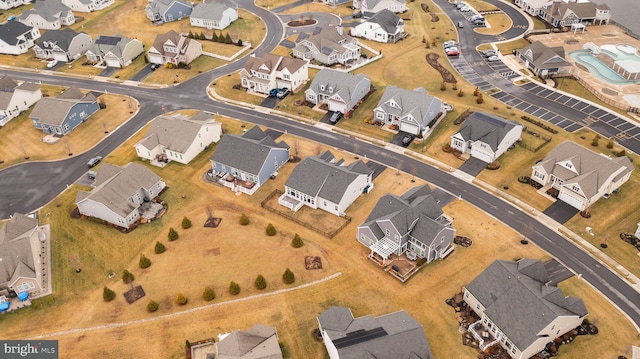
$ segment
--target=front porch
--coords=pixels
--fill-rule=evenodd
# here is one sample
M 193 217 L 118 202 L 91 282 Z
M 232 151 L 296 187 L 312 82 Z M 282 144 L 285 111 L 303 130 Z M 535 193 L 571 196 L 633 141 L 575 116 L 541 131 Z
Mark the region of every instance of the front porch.
M 483 324 L 481 319 L 476 322 L 470 325 L 468 330 L 478 341 L 480 350 L 484 351 L 489 347 L 497 343 L 498 343 L 498 339 L 494 337 L 491 333 L 489 329 L 485 328 Z

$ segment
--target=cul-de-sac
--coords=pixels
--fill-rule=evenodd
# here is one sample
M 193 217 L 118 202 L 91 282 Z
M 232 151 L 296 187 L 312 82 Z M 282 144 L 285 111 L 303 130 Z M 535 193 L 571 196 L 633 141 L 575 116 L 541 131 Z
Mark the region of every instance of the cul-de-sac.
M 0 0 L 0 329 L 0 358 L 370 359 L 640 358 L 640 159 L 640 4 L 630 0 L 195 0 Z

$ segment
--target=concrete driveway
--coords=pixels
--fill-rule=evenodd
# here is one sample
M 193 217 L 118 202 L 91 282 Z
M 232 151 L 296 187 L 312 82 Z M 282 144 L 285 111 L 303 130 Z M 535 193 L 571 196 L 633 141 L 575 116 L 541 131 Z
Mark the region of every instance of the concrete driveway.
M 543 211 L 543 213 L 553 219 L 560 224 L 564 224 L 579 212 L 579 210 L 560 200 L 556 200 L 555 202 Z

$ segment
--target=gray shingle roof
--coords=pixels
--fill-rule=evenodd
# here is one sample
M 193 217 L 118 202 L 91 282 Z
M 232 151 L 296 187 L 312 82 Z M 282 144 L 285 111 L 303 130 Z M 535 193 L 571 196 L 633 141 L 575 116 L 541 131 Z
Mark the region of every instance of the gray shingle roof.
M 365 22 L 375 23 L 379 25 L 384 29 L 386 33 L 391 34 L 395 34 L 399 26 L 404 24 L 403 20 L 399 17 L 393 12 L 387 9 L 383 9 L 374 15 Z
M 359 82 L 368 78 L 362 73 L 356 75 L 329 69 L 323 69 L 316 74 L 310 85 L 309 89 L 318 94 L 333 95 L 337 94 L 347 103 L 349 103 L 354 93 Z
M 218 0 L 216 1 L 207 1 L 198 4 L 194 7 L 190 16 L 191 18 L 206 19 L 216 21 L 222 21 L 222 16 L 224 11 L 230 8 L 236 10 L 237 6 L 233 1 L 229 0 Z
M 112 36 L 106 36 L 102 35 L 97 38 L 92 44 L 88 51 L 90 51 L 95 54 L 99 54 L 103 56 L 110 52 L 117 57 L 121 58 L 126 47 L 133 39 L 125 37 L 119 34 Z
M 273 359 L 282 359 L 282 353 L 278 343 L 276 329 L 272 327 L 260 324 L 256 324 L 247 331 L 242 331 L 238 330 L 234 331 L 217 343 L 217 349 L 220 359 L 231 358 Z
M 20 15 L 19 19 L 25 19 L 31 14 L 37 14 L 47 21 L 52 22 L 56 21 L 60 19 L 60 17 L 65 17 L 72 13 L 72 10 L 70 8 L 63 4 L 61 0 L 36 0 L 33 9 L 25 11 Z
M 497 150 L 499 145 L 508 133 L 510 131 L 517 126 L 522 126 L 519 123 L 501 118 L 488 113 L 480 112 L 473 112 L 464 122 L 459 131 L 459 133 L 465 141 L 480 141 L 489 145 L 493 151 Z
M 183 153 L 191 146 L 203 125 L 209 122 L 215 122 L 213 116 L 200 111 L 195 116 L 176 115 L 172 116 L 162 115 L 154 119 L 153 123 L 143 138 L 139 143 L 148 149 L 153 149 L 159 144 L 170 150 Z
M 354 38 L 344 32 L 341 34 L 336 27 L 324 27 L 319 32 L 315 32 L 311 35 L 301 33 L 296 40 L 296 43 L 300 44 L 304 40 L 308 41 L 319 51 L 324 53 L 327 55 L 334 51 L 341 53 L 348 51 L 349 50 L 342 45 L 344 43 L 349 43 L 353 42 Z
M 574 13 L 580 18 L 591 18 L 595 17 L 596 13 L 596 9 L 597 5 L 591 2 L 582 2 L 578 3 L 574 2 L 567 3 L 561 2 L 554 2 L 549 5 L 542 8 L 541 11 L 550 14 L 553 18 L 560 19 L 565 19 L 569 14 Z
M 0 25 L 0 40 L 10 45 L 17 45 L 18 41 L 17 37 L 26 34 L 34 28 L 17 21 L 9 21 L 4 24 Z
M 285 185 L 286 186 L 313 197 L 317 196 L 335 203 L 339 203 L 350 184 L 360 176 L 365 175 L 369 175 L 372 171 L 360 159 L 348 166 L 342 166 L 332 162 L 335 158 L 330 151 L 326 151 L 320 156 L 311 156 L 306 158 L 296 166 L 290 175 Z
M 40 123 L 51 125 L 61 125 L 69 112 L 74 105 L 81 102 L 95 102 L 96 100 L 95 96 L 91 93 L 84 94 L 77 88 L 71 87 L 57 97 L 56 98 L 48 97 L 43 98 L 37 102 L 30 115 L 31 118 L 38 119 Z
M 423 125 L 424 120 L 431 121 L 440 112 L 442 101 L 436 97 L 430 96 L 424 88 L 419 88 L 412 91 L 388 84 L 382 97 L 379 102 L 377 107 L 381 107 L 385 113 L 402 117 L 409 114 L 421 125 Z M 400 108 L 388 105 L 389 100 L 395 102 Z
M 10 220 L 6 222 L 4 226 L 0 228 L 0 284 L 10 281 L 18 274 L 24 275 L 28 277 L 34 277 L 35 273 L 34 260 L 29 233 L 39 225 L 37 220 L 21 214 L 15 213 Z
M 9 77 L 5 75 L 0 80 L 0 109 L 7 109 L 8 105 L 9 105 L 14 93 L 16 88 L 18 85 L 16 81 Z
M 547 285 L 539 279 L 548 280 L 548 276 L 542 262 L 538 260 L 525 259 L 518 262 L 498 260 L 494 262 L 471 282 L 465 288 L 486 308 L 485 313 L 516 346 L 522 349 L 526 348 L 538 338 L 538 333 L 558 316 L 587 316 L 587 309 L 579 298 L 565 298 L 560 289 L 554 286 Z
M 318 322 L 335 346 L 341 359 L 361 359 L 370 358 L 381 359 L 385 358 L 402 359 L 432 359 L 432 354 L 422 325 L 404 311 L 400 311 L 376 317 L 370 315 L 354 318 L 350 310 L 343 307 L 332 307 L 318 315 Z
M 570 66 L 572 65 L 564 59 L 565 54 L 563 46 L 549 47 L 539 41 L 537 41 L 519 51 L 526 56 L 535 66 L 536 68 L 543 69 L 555 68 L 559 67 Z M 527 50 L 531 50 L 531 56 L 527 56 Z
M 36 42 L 39 47 L 43 49 L 47 49 L 51 50 L 56 46 L 67 52 L 72 41 L 79 33 L 67 27 L 60 30 L 49 30 L 44 33 Z
M 255 126 L 242 135 L 234 135 L 228 134 L 223 136 L 211 158 L 212 161 L 236 168 L 251 174 L 258 175 L 271 150 L 279 148 L 288 150 L 289 146 L 283 141 L 277 143 L 269 136 L 257 126 Z

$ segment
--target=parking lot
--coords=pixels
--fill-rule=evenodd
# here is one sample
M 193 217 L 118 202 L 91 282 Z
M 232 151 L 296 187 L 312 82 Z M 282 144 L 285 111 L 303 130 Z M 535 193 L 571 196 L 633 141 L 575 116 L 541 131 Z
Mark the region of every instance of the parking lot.
M 494 85 L 488 82 L 486 79 L 479 75 L 477 73 L 473 68 L 474 63 L 468 63 L 462 54 L 454 58 L 449 56 L 449 60 L 453 67 L 468 81 L 473 85 L 477 87 L 479 90 L 484 91 L 494 88 Z

